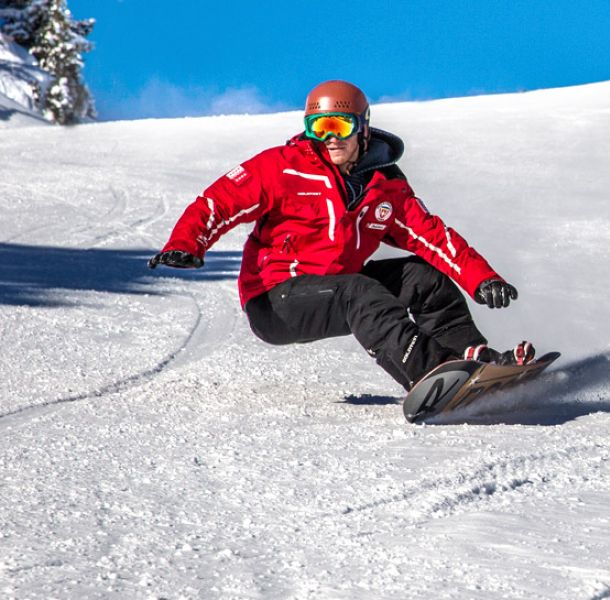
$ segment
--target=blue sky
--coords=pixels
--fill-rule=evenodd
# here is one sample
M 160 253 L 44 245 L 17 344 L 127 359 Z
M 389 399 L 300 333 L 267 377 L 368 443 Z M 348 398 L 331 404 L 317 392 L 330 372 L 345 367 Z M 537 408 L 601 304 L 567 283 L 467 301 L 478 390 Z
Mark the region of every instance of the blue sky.
M 97 24 L 90 38 L 97 47 L 86 56 L 85 78 L 94 95 L 100 119 L 189 116 L 248 112 L 252 113 L 301 108 L 308 90 L 322 80 L 338 78 L 350 80 L 362 87 L 372 101 L 424 99 L 558 87 L 610 79 L 610 0 L 381 0 L 319 1 L 233 0 L 229 2 L 182 0 L 175 2 L 151 0 L 67 0 L 75 18 L 95 18 Z

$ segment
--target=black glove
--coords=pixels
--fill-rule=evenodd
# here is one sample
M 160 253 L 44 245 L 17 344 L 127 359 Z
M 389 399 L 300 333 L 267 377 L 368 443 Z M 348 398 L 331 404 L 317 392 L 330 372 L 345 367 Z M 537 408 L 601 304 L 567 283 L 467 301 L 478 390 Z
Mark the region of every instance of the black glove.
M 516 300 L 518 296 L 517 288 L 503 281 L 494 279 L 490 279 L 480 284 L 475 295 L 475 300 L 481 304 L 486 304 L 491 308 L 497 308 L 508 307 L 511 300 Z
M 157 254 L 148 261 L 148 267 L 153 270 L 159 263 L 170 267 L 179 268 L 197 268 L 202 267 L 204 263 L 203 259 L 195 256 L 187 252 L 176 250 L 162 252 Z

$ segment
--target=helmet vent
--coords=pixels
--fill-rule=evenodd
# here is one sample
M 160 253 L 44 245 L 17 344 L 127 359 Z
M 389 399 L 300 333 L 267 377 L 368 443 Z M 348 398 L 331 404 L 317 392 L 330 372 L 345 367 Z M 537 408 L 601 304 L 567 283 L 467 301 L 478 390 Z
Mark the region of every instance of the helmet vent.
M 334 108 L 339 109 L 348 109 L 352 108 L 352 104 L 350 101 L 346 101 L 336 100 L 334 103 Z M 318 110 L 322 109 L 322 105 L 319 101 L 308 103 L 308 110 Z

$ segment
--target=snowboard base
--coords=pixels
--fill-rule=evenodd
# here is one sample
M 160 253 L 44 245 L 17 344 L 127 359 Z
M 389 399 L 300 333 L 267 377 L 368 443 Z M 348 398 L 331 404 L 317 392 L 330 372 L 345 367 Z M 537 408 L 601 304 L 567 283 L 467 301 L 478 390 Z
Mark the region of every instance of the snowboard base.
M 537 377 L 553 362 L 560 356 L 560 352 L 551 352 L 534 361 L 524 365 L 499 365 L 471 360 L 455 360 L 446 362 L 436 367 L 421 379 L 408 394 L 402 407 L 407 421 L 417 424 L 430 417 L 443 413 L 448 413 L 459 407 L 467 406 L 494 392 L 524 383 Z

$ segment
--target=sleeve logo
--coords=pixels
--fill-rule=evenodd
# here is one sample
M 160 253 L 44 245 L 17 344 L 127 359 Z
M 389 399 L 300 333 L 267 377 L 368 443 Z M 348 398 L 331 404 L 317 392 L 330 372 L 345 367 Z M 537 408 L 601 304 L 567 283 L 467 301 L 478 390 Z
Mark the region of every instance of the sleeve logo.
M 250 175 L 243 166 L 239 165 L 227 173 L 226 177 L 230 180 L 236 185 L 240 185 L 244 183 L 249 179 Z

